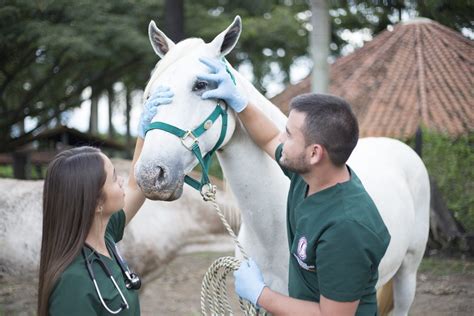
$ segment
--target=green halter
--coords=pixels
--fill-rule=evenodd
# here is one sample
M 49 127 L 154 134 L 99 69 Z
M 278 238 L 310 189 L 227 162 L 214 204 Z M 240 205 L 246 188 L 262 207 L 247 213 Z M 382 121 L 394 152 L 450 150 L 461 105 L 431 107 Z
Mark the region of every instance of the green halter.
M 193 130 L 186 131 L 166 123 L 162 122 L 154 122 L 149 125 L 145 133 L 151 130 L 156 129 L 162 130 L 170 133 L 180 138 L 183 145 L 189 150 L 193 152 L 202 168 L 202 172 L 201 181 L 198 181 L 186 175 L 185 178 L 185 182 L 200 192 L 205 201 L 216 192 L 216 187 L 210 183 L 208 172 L 211 160 L 214 153 L 221 145 L 225 138 L 227 127 L 228 116 L 227 111 L 227 104 L 224 110 L 218 102 L 213 112 L 199 125 Z M 211 128 L 220 115 L 222 118 L 222 126 L 220 136 L 215 146 L 203 157 L 199 146 L 198 137 Z

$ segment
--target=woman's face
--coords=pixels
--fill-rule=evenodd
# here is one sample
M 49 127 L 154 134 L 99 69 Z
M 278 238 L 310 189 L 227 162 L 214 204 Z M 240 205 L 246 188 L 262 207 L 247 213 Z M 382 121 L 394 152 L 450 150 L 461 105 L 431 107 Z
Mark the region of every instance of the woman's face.
M 104 160 L 104 166 L 106 173 L 106 180 L 103 189 L 104 198 L 103 209 L 104 214 L 111 214 L 121 209 L 123 209 L 124 205 L 124 201 L 125 193 L 123 186 L 124 179 L 116 174 L 115 168 L 109 158 L 105 155 L 101 154 Z

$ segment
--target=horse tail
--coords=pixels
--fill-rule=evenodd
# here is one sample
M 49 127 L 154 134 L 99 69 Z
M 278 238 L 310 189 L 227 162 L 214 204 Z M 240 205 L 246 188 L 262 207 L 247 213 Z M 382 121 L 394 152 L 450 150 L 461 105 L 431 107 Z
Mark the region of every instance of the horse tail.
M 382 286 L 377 292 L 378 310 L 379 315 L 384 316 L 388 315 L 393 309 L 394 308 L 393 289 L 393 279 L 390 279 L 387 283 Z

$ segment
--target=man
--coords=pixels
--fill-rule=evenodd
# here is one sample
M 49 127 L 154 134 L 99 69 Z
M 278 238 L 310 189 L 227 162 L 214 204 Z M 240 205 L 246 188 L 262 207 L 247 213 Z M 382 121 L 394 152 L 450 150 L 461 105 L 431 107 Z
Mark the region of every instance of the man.
M 275 159 L 291 182 L 288 196 L 287 217 L 288 240 L 290 252 L 288 296 L 277 293 L 266 286 L 259 268 L 253 260 L 244 261 L 235 273 L 235 285 L 238 295 L 276 315 L 286 314 L 297 315 L 377 315 L 377 307 L 375 285 L 378 278 L 378 265 L 389 244 L 390 236 L 372 200 L 354 172 L 345 164 L 358 141 L 358 126 L 357 121 L 347 102 L 335 96 L 319 94 L 305 94 L 292 99 L 286 130 L 282 133 L 255 105 L 251 104 L 240 94 L 220 61 L 209 59 L 200 60 L 210 68 L 212 74 L 202 74 L 199 78 L 216 84 L 217 88 L 204 93 L 202 97 L 222 99 L 238 113 L 240 119 L 255 143 Z

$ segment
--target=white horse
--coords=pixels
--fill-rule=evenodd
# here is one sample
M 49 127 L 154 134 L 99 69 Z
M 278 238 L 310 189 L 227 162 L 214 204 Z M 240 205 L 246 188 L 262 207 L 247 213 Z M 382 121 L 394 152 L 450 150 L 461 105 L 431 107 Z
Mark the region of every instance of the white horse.
M 423 255 L 428 236 L 429 222 L 429 184 L 427 172 L 420 158 L 406 145 L 396 140 L 385 138 L 361 138 L 348 163 L 358 175 L 376 204 L 392 237 L 389 247 L 379 266 L 379 287 L 393 278 L 395 315 L 406 315 L 414 298 L 416 286 L 416 272 Z M 226 178 L 238 202 L 242 217 L 239 239 L 250 256 L 254 258 L 262 270 L 266 283 L 273 289 L 287 294 L 288 266 L 288 247 L 286 231 L 286 202 L 289 182 L 276 163 L 254 144 L 235 114 L 230 109 L 226 136 L 217 154 Z M 149 26 L 149 35 L 152 47 L 160 59 L 146 87 L 144 97 L 148 98 L 159 85 L 169 86 L 176 94 L 171 104 L 161 106 L 153 120 L 167 123 L 186 131 L 192 130 L 204 121 L 215 108 L 218 101 L 202 100 L 200 96 L 205 90 L 214 88 L 196 78 L 197 74 L 209 71 L 198 61 L 200 57 L 222 58 L 231 51 L 237 42 L 241 31 L 241 20 L 237 16 L 232 24 L 209 43 L 197 38 L 187 39 L 177 44 L 173 43 L 152 21 Z M 199 163 L 193 153 L 185 147 L 177 136 L 155 128 L 147 133 L 142 154 L 135 170 L 138 183 L 148 198 L 171 201 L 179 198 L 183 192 L 183 177 Z M 229 70 L 235 78 L 237 87 L 247 96 L 249 101 L 258 106 L 283 130 L 287 119 L 281 112 L 236 71 L 229 66 Z M 209 152 L 218 141 L 222 126 L 222 117 L 218 119 L 198 140 L 203 155 Z
M 125 257 L 133 269 L 143 276 L 149 274 L 156 274 L 156 270 L 164 267 L 166 263 L 173 259 L 181 248 L 190 244 L 197 239 L 204 238 L 210 234 L 223 233 L 222 225 L 215 212 L 204 204 L 200 195 L 191 188 L 187 188 L 181 199 L 170 203 L 146 200 L 144 204 L 138 213 L 126 228 L 123 240 L 119 244 Z M 30 181 L 10 179 L 0 179 L 0 279 L 30 279 L 37 276 L 38 271 L 42 229 L 42 205 L 43 181 Z M 231 197 L 227 196 L 220 200 L 219 206 L 229 212 L 237 209 Z M 126 177 L 126 175 L 117 168 L 117 173 Z M 226 194 L 222 190 L 219 195 Z

